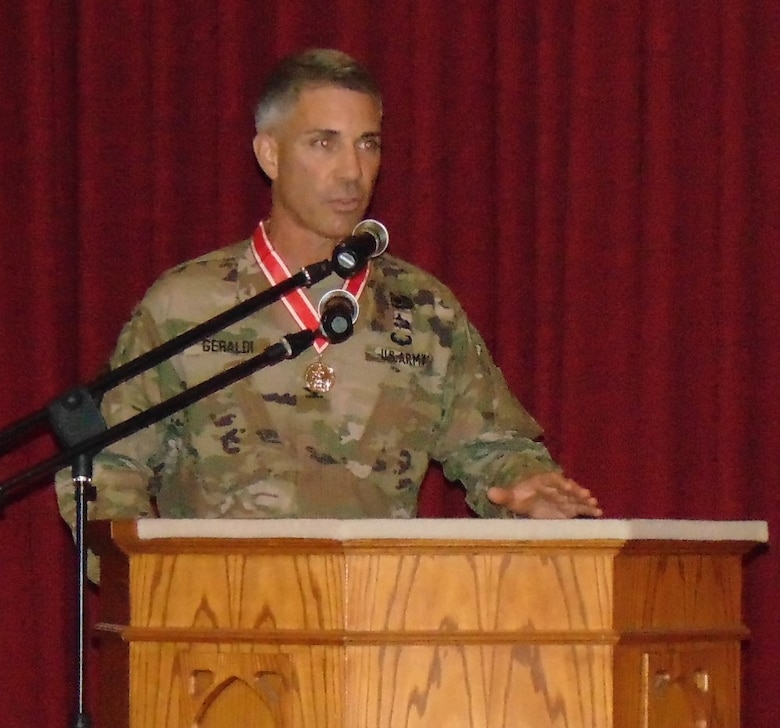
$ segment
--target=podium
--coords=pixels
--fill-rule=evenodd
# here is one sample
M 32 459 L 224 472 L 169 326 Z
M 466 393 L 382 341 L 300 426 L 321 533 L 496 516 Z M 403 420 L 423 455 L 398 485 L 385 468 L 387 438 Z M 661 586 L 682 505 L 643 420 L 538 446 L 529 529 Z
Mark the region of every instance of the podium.
M 766 522 L 610 520 L 535 521 L 531 520 L 150 520 L 93 524 L 92 546 L 101 556 L 101 614 L 96 629 L 100 639 L 101 708 L 99 728 L 670 728 L 677 726 L 735 728 L 740 724 L 740 645 L 750 635 L 741 618 L 743 557 L 768 537 Z

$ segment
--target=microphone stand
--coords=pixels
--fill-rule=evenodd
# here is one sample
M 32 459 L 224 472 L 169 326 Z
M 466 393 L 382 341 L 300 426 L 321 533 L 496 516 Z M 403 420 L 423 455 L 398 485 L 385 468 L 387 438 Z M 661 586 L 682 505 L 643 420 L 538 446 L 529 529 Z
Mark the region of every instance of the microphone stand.
M 82 407 L 89 407 L 89 401 L 98 401 L 103 394 L 123 382 L 153 367 L 196 342 L 217 332 L 270 304 L 296 288 L 309 287 L 323 279 L 334 269 L 337 273 L 341 268 L 334 262 L 324 260 L 304 268 L 295 275 L 267 290 L 180 334 L 157 347 L 109 372 L 88 384 L 66 393 L 51 404 L 18 420 L 0 431 L 0 456 L 29 433 L 37 431 L 54 414 L 52 425 L 56 430 L 59 424 L 58 417 L 64 417 L 62 424 L 65 429 L 78 428 L 81 421 L 92 419 L 93 414 L 82 411 Z M 79 411 L 83 415 L 72 421 L 68 414 Z M 0 487 L 0 507 L 4 497 Z M 358 268 L 348 274 L 354 274 Z M 53 414 L 52 408 L 58 408 Z
M 352 320 L 347 316 L 336 331 L 330 327 L 332 322 L 323 320 L 319 328 L 289 334 L 260 353 L 108 429 L 97 403 L 104 393 L 119 384 L 159 364 L 180 351 L 274 302 L 295 288 L 312 286 L 333 271 L 344 277 L 352 276 L 367 264 L 367 257 L 360 266 L 342 264 L 334 254 L 334 259 L 321 261 L 303 269 L 296 275 L 200 324 L 86 385 L 70 390 L 46 407 L 13 423 L 0 432 L 0 456 L 13 445 L 32 433 L 37 433 L 47 421 L 66 448 L 60 453 L 0 484 L 0 512 L 7 501 L 35 485 L 44 477 L 71 463 L 76 503 L 75 542 L 78 560 L 77 583 L 77 704 L 73 728 L 90 728 L 92 723 L 85 704 L 87 554 L 85 535 L 89 501 L 97 495 L 92 480 L 93 458 L 104 448 L 144 428 L 262 368 L 296 357 L 323 335 L 334 343 L 342 342 L 352 335 Z
M 77 570 L 77 618 L 76 622 L 77 652 L 77 661 L 76 712 L 73 723 L 74 728 L 90 728 L 92 723 L 86 707 L 86 699 L 85 686 L 86 682 L 87 624 L 87 552 L 85 534 L 88 502 L 96 497 L 92 481 L 92 455 L 83 454 L 77 457 L 72 467 L 72 479 L 74 484 L 76 505 L 75 540 L 78 561 Z
M 261 353 L 236 365 L 113 426 L 90 435 L 85 439 L 76 441 L 60 453 L 5 481 L 0 484 L 0 506 L 31 483 L 52 474 L 78 457 L 96 453 L 108 446 L 188 406 L 194 402 L 218 391 L 257 370 L 285 359 L 296 357 L 324 333 L 319 329 L 309 329 L 284 336 L 281 341 L 268 347 Z M 76 427 L 81 426 L 83 420 L 91 415 L 94 403 L 89 404 L 72 393 L 80 394 L 79 390 L 74 390 L 66 396 L 67 402 L 61 408 L 66 411 L 64 416 L 76 422 Z M 59 408 L 59 401 L 52 405 L 52 412 Z M 61 422 L 52 426 L 58 429 L 62 428 Z M 68 409 L 73 401 L 73 410 Z

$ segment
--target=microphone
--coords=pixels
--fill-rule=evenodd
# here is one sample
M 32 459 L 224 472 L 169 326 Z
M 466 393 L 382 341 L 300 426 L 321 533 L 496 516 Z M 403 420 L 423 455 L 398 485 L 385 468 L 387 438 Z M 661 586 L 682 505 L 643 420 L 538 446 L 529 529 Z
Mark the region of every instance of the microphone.
M 344 239 L 335 247 L 332 259 L 332 266 L 334 271 L 343 278 L 350 277 L 364 268 L 370 258 L 379 256 L 387 249 L 389 237 L 386 227 L 381 223 L 372 219 L 366 219 L 356 225 L 351 235 Z
M 350 337 L 353 332 L 353 326 L 358 317 L 359 307 L 357 299 L 348 291 L 337 289 L 325 293 L 318 304 L 318 311 L 320 318 L 320 330 L 331 343 L 341 343 Z

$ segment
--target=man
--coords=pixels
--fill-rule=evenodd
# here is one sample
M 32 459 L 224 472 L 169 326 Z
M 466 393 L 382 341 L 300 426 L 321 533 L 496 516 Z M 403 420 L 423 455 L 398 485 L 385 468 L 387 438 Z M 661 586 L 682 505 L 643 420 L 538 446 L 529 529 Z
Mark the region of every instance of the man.
M 364 272 L 344 281 L 333 274 L 307 290 L 299 290 L 108 393 L 101 404 L 108 424 L 113 425 L 263 350 L 286 334 L 317 320 L 317 305 L 328 292 L 345 286 L 360 304 L 353 335 L 346 342 L 330 345 L 321 340 L 300 356 L 262 370 L 119 443 L 97 458 L 94 482 L 99 493 L 91 517 L 414 517 L 420 483 L 432 458 L 441 462 L 446 476 L 465 485 L 467 502 L 479 516 L 600 517 L 601 511 L 589 492 L 562 474 L 538 439 L 541 430 L 510 394 L 484 343 L 449 290 L 429 275 L 387 253 L 375 258 Z M 283 61 L 270 78 L 256 110 L 255 158 L 272 185 L 272 209 L 250 240 L 213 252 L 169 271 L 150 289 L 121 334 L 111 365 L 115 367 L 285 279 L 291 272 L 331 257 L 335 246 L 350 234 L 368 209 L 380 164 L 382 103 L 376 83 L 354 60 L 336 50 L 311 50 Z M 72 518 L 72 498 L 63 473 L 58 479 L 61 508 Z

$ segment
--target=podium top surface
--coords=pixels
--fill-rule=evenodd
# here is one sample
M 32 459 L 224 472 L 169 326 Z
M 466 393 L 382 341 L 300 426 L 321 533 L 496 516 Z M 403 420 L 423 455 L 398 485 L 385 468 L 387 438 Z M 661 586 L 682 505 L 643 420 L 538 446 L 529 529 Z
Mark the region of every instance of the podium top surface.
M 764 521 L 735 521 L 615 519 L 537 520 L 533 519 L 458 519 L 143 519 L 136 521 L 137 539 L 143 540 L 178 538 L 258 539 L 330 539 L 340 541 L 350 541 L 371 539 L 521 541 L 608 540 L 629 541 L 640 540 L 689 541 L 734 541 L 764 543 L 768 541 L 768 524 Z

